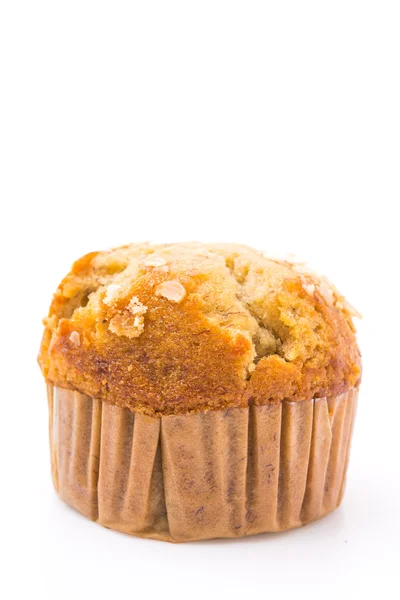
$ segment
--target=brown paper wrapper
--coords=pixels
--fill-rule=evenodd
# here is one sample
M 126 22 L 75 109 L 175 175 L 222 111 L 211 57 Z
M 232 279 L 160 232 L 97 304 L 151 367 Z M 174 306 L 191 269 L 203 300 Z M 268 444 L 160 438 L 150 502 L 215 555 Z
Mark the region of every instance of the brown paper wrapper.
M 343 494 L 357 399 L 357 389 L 335 397 L 296 402 L 284 401 L 276 404 L 155 418 L 102 402 L 81 394 L 49 385 L 50 437 L 53 482 L 60 498 L 86 516 L 104 526 L 137 536 L 177 542 L 214 538 L 238 537 L 265 532 L 275 532 L 304 525 L 332 511 L 340 504 Z

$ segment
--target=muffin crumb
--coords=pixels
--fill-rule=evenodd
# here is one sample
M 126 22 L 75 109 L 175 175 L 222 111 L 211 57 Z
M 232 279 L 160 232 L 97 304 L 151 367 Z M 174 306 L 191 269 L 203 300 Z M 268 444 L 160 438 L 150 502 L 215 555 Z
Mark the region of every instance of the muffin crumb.
M 147 310 L 147 307 L 142 304 L 136 296 L 132 296 L 127 308 L 133 314 L 137 314 L 142 315 L 140 314 L 145 314 Z
M 111 284 L 107 286 L 107 288 L 106 293 L 103 299 L 103 302 L 109 306 L 111 306 L 114 302 L 119 292 L 120 288 L 120 286 L 115 284 Z
M 109 326 L 109 330 L 113 333 L 119 336 L 125 336 L 132 339 L 140 336 L 144 329 L 144 319 L 143 315 L 134 316 L 126 310 L 121 313 L 116 314 L 110 321 Z

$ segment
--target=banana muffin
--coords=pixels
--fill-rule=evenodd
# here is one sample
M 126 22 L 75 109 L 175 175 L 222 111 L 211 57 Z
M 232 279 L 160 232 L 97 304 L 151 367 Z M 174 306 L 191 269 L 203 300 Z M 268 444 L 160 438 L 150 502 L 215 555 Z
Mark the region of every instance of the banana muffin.
M 302 264 L 274 259 L 248 247 L 236 245 L 188 243 L 159 245 L 133 244 L 103 252 L 93 252 L 78 260 L 56 290 L 45 325 L 39 361 L 48 389 L 53 482 L 62 500 L 104 526 L 139 536 L 174 541 L 241 536 L 296 527 L 317 519 L 337 507 L 342 499 L 361 370 L 360 358 L 352 317 L 358 314 L 328 280 L 315 274 Z

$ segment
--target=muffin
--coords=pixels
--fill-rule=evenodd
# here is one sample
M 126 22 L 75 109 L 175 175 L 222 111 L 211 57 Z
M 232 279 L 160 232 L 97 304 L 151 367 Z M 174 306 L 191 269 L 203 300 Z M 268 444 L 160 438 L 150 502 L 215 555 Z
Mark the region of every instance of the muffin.
M 48 389 L 52 478 L 60 498 L 89 518 L 105 526 L 137 536 L 177 542 L 222 537 L 237 537 L 298 527 L 315 520 L 335 509 L 342 501 L 361 371 L 361 364 L 352 317 L 358 315 L 331 283 L 300 264 L 266 257 L 263 253 L 240 245 L 186 243 L 158 245 L 134 244 L 103 252 L 90 253 L 77 261 L 54 293 L 38 358 Z

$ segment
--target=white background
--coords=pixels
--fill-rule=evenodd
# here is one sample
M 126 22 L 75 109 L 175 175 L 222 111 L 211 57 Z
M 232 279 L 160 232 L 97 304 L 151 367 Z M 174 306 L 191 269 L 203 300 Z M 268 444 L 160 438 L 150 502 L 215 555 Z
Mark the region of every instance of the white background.
M 0 580 L 1 598 L 81 599 L 126 598 L 359 598 L 368 593 L 384 599 L 399 598 L 400 477 L 399 460 L 400 393 L 399 388 L 399 223 L 397 209 L 400 198 L 400 6 L 398 1 L 214 1 L 112 2 L 3 0 L 0 4 L 0 37 L 1 367 L 1 544 L 6 552 Z M 36 361 L 42 325 L 53 292 L 74 259 L 89 251 L 140 240 L 165 241 L 197 240 L 242 242 L 275 253 L 294 252 L 328 275 L 365 316 L 357 325 L 365 368 L 345 499 L 338 512 L 301 530 L 234 541 L 217 541 L 177 545 L 137 539 L 103 529 L 62 505 L 53 491 L 50 478 L 45 389 Z

